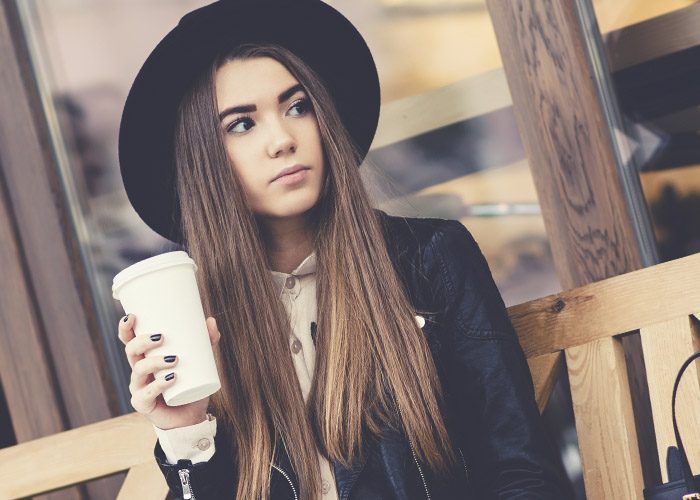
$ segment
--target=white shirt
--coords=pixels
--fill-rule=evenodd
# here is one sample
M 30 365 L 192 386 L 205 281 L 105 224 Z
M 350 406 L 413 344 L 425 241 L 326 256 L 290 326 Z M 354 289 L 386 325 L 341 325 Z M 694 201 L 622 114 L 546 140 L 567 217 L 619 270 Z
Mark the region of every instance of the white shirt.
M 317 314 L 316 291 L 316 255 L 313 251 L 290 273 L 270 271 L 279 291 L 279 295 L 287 310 L 292 328 L 289 339 L 290 352 L 305 402 L 310 390 L 315 363 L 315 338 L 312 338 L 312 329 L 315 333 Z M 165 430 L 153 426 L 159 441 L 169 463 L 174 464 L 180 459 L 188 459 L 195 463 L 207 461 L 214 455 L 214 437 L 216 433 L 216 418 L 208 414 L 207 420 L 195 425 Z M 332 465 L 318 452 L 322 481 L 322 500 L 338 500 Z

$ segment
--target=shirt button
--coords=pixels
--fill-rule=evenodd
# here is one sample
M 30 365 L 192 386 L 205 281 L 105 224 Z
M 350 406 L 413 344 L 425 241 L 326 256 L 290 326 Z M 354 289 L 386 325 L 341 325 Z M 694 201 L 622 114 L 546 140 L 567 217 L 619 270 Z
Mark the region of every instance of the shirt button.
M 300 351 L 302 347 L 301 342 L 297 339 L 295 339 L 291 347 L 293 353 L 296 354 Z
M 423 328 L 423 327 L 425 324 L 425 318 L 419 315 L 416 315 L 415 318 L 416 321 L 419 327 L 419 328 Z
M 286 279 L 285 286 L 286 288 L 290 289 L 294 288 L 295 284 L 295 280 L 296 281 L 294 276 L 291 276 Z
M 211 444 L 209 439 L 207 438 L 203 438 L 198 441 L 197 446 L 201 451 L 205 451 L 209 448 Z
M 322 482 L 322 491 L 324 495 L 328 493 L 330 490 L 330 485 L 328 481 L 324 480 Z

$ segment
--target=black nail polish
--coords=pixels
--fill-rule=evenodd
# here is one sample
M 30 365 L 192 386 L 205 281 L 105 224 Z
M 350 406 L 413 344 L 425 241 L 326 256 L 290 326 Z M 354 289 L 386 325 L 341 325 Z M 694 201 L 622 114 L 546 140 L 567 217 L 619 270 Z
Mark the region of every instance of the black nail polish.
M 128 314 L 122 318 L 122 321 L 126 323 L 127 322 L 129 318 Z
M 150 339 L 155 342 L 160 340 L 162 334 L 154 334 L 150 336 Z
M 171 363 L 175 361 L 176 357 L 175 355 L 168 355 L 170 356 L 165 356 L 164 359 L 165 362 Z
M 174 373 L 172 372 L 170 373 L 165 376 L 165 380 L 168 381 L 169 381 L 174 377 Z

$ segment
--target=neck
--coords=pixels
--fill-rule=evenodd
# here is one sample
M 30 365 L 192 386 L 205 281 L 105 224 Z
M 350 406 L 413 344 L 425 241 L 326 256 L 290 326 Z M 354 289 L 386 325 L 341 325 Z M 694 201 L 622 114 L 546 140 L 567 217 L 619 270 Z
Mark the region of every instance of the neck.
M 281 218 L 269 218 L 261 219 L 262 234 L 273 271 L 289 273 L 297 267 L 314 249 L 313 233 L 306 214 L 301 214 L 297 216 Z

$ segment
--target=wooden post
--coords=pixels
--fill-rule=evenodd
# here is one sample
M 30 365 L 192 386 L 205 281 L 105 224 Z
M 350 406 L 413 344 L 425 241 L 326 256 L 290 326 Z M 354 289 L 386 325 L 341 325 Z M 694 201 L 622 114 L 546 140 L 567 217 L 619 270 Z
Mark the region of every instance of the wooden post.
M 98 328 L 95 309 L 60 180 L 47 125 L 15 0 L 1 0 L 0 5 L 0 89 L 0 233 L 3 237 L 0 256 L 5 287 L 0 302 L 1 333 L 3 350 L 0 371 L 17 440 L 21 442 L 110 418 L 116 414 L 117 404 L 109 399 L 115 391 L 105 365 L 100 343 L 94 338 Z M 119 477 L 103 478 L 84 487 L 90 498 L 115 498 L 124 474 Z M 73 488 L 67 491 L 50 494 L 49 498 L 81 498 L 80 489 Z
M 593 71 L 591 51 L 575 0 L 486 0 L 497 37 L 521 135 L 537 191 L 560 282 L 565 290 L 644 267 L 642 235 L 651 234 L 648 227 L 639 228 L 639 220 L 648 225 L 648 221 L 630 199 L 629 178 L 623 179 L 602 99 L 597 76 Z M 625 338 L 625 350 L 632 364 L 630 381 L 638 388 L 630 402 L 629 391 L 608 393 L 620 408 L 634 408 L 635 412 L 623 412 L 615 435 L 605 436 L 612 442 L 630 445 L 629 457 L 623 458 L 616 452 L 596 446 L 594 408 L 573 404 L 584 466 L 589 479 L 599 472 L 601 481 L 586 480 L 587 498 L 605 498 L 611 481 L 625 480 L 624 490 L 640 495 L 643 486 L 637 470 L 640 466 L 640 451 L 627 432 L 637 429 L 645 482 L 654 482 L 660 477 L 647 395 L 635 381 L 646 380 L 638 335 Z M 622 388 L 628 384 L 625 364 L 613 342 L 577 347 L 575 373 L 568 367 L 574 400 L 585 400 L 587 395 L 580 391 L 605 391 L 612 386 Z M 599 371 L 599 358 L 611 360 L 621 369 Z M 572 384 L 574 378 L 586 377 L 587 385 Z
M 629 393 L 623 350 L 619 339 L 611 337 L 594 341 L 588 344 L 570 348 L 565 351 L 575 414 L 577 431 L 582 458 L 587 499 L 639 499 L 643 488 L 643 480 L 631 399 Z

